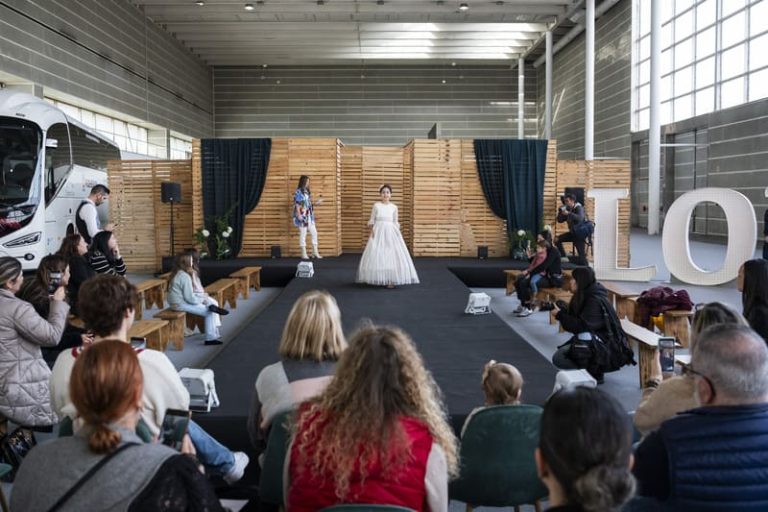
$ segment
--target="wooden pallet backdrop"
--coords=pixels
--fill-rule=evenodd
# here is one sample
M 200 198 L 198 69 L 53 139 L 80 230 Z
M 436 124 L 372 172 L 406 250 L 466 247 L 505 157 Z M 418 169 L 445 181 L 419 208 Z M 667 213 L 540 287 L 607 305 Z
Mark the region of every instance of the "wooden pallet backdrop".
M 194 189 L 191 160 L 155 160 L 151 161 L 109 161 L 108 182 L 112 193 L 109 201 L 111 221 L 116 224 L 115 232 L 120 244 L 121 251 L 129 271 L 154 271 L 160 267 L 162 256 L 171 254 L 170 241 L 170 205 L 161 202 L 161 183 L 165 181 L 181 183 L 182 202 L 174 204 L 174 244 L 177 251 L 193 245 L 193 205 L 202 195 L 200 181 Z
M 398 205 L 402 234 L 414 256 L 477 256 L 477 246 L 487 246 L 491 257 L 508 255 L 505 221 L 495 216 L 487 205 L 479 181 L 472 140 L 413 140 L 403 147 L 344 146 L 338 139 L 314 138 L 309 139 L 274 139 L 264 191 L 257 207 L 246 217 L 241 256 L 268 257 L 272 246 L 281 246 L 283 256 L 299 256 L 298 231 L 292 223 L 293 194 L 302 174 L 310 175 L 313 197 L 325 200 L 316 210 L 321 254 L 329 256 L 362 251 L 368 238 L 367 224 L 373 202 L 379 199 L 378 188 L 388 182 L 394 189 L 393 201 Z M 174 207 L 177 249 L 191 246 L 193 232 L 203 225 L 200 141 L 193 141 L 192 159 L 188 161 L 120 161 L 111 163 L 109 172 L 111 219 L 118 224 L 117 233 L 130 270 L 158 270 L 162 256 L 169 254 L 169 206 L 160 202 L 160 181 L 175 181 L 182 184 L 183 202 Z M 556 161 L 556 140 L 549 143 L 544 189 L 544 220 L 560 234 L 565 228 L 554 221 L 560 197 L 566 187 L 630 187 L 629 162 L 616 160 L 582 161 Z M 629 264 L 629 221 L 630 201 L 621 200 L 619 212 L 619 264 Z M 593 215 L 593 201 L 588 199 L 586 206 L 589 216 Z

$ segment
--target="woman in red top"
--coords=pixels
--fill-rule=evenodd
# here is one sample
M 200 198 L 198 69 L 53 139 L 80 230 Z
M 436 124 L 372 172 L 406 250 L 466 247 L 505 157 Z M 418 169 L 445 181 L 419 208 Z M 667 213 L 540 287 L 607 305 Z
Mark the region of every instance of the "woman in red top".
M 315 510 L 342 503 L 387 504 L 406 507 L 420 511 L 446 511 L 448 506 L 448 478 L 458 472 L 456 439 L 447 422 L 437 387 L 409 337 L 401 330 L 393 327 L 365 326 L 353 336 L 338 363 L 335 377 L 323 393 L 300 407 L 293 439 L 286 462 L 288 478 L 285 483 L 286 505 L 289 512 Z

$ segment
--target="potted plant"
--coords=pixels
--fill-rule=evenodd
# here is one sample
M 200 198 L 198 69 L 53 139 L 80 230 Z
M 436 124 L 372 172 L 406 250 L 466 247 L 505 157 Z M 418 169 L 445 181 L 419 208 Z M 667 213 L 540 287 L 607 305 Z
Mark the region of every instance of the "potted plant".
M 532 234 L 528 231 L 521 229 L 513 230 L 509 233 L 509 240 L 510 258 L 521 261 L 528 261 L 528 255 L 527 251 L 531 248 L 533 238 Z

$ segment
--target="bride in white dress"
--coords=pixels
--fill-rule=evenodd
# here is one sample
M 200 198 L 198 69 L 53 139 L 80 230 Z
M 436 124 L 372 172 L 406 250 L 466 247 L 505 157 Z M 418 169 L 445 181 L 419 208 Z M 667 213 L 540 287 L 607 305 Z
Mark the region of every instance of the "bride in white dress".
M 383 185 L 380 189 L 381 201 L 374 204 L 368 225 L 371 226 L 371 233 L 359 265 L 356 282 L 391 287 L 397 285 L 418 284 L 419 280 L 414 265 L 400 231 L 397 206 L 390 202 L 392 191 L 390 185 Z

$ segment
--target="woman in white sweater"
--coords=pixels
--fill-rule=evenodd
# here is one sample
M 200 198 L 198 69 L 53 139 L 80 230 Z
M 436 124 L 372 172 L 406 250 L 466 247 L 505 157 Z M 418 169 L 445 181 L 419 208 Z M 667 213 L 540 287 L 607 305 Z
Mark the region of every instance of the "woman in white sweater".
M 222 345 L 216 323 L 216 315 L 227 315 L 228 311 L 213 304 L 207 305 L 201 295 L 195 294 L 193 284 L 194 268 L 192 255 L 187 252 L 176 257 L 170 281 L 167 299 L 172 309 L 204 317 L 205 323 L 205 345 Z

